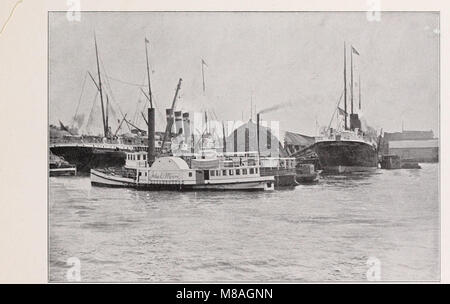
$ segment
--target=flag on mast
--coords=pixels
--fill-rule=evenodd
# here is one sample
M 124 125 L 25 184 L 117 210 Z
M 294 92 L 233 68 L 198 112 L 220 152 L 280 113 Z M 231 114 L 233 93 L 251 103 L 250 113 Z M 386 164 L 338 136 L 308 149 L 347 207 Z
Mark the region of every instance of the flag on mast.
M 351 45 L 352 52 L 356 54 L 356 55 L 360 55 L 358 51 L 352 46 Z

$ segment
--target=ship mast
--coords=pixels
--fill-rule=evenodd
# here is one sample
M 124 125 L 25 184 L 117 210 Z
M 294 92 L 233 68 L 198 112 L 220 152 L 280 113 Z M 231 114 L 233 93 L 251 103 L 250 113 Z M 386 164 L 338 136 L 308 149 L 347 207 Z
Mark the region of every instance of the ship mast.
M 107 136 L 106 136 L 107 138 L 110 134 L 108 125 L 110 124 L 108 124 L 109 118 L 109 98 L 107 93 L 106 95 L 106 108 L 105 123 L 107 127 Z
M 151 109 L 152 107 L 153 109 L 152 99 L 151 84 L 149 68 L 148 52 L 147 48 L 147 44 L 149 44 L 149 40 L 146 38 L 145 37 L 145 41 L 146 59 L 147 66 L 148 90 L 148 95 Z
M 351 54 L 351 114 L 354 114 L 353 109 L 353 102 L 354 98 L 353 87 L 353 47 L 352 45 Z M 351 128 L 353 127 L 351 126 L 350 126 Z
M 359 75 L 359 83 L 358 81 L 359 85 L 359 110 L 361 110 L 361 78 Z
M 345 124 L 344 129 L 347 130 L 347 89 L 346 70 L 346 46 L 344 41 L 344 113 L 345 111 L 344 118 L 344 122 L 345 120 L 344 126 Z
M 100 93 L 100 97 L 102 114 L 103 123 L 104 131 L 104 136 L 107 137 L 107 129 L 108 131 L 107 123 L 105 119 L 105 115 L 103 99 L 102 88 L 101 76 L 100 72 L 99 61 L 98 50 L 97 46 L 96 37 L 94 33 L 95 48 L 96 54 L 96 58 L 98 74 L 98 78 L 99 86 L 98 88 Z

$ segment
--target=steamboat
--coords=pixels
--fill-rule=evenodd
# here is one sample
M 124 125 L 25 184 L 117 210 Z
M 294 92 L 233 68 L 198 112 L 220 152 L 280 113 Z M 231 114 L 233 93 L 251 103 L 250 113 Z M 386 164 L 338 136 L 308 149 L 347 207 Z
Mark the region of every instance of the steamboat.
M 258 154 L 249 153 L 240 153 L 219 157 L 216 151 L 210 150 L 194 155 L 181 157 L 173 156 L 156 156 L 154 145 L 150 144 L 147 152 L 140 151 L 127 153 L 125 167 L 118 169 L 90 169 L 91 184 L 95 186 L 116 187 L 125 187 L 149 190 L 173 190 L 177 191 L 218 190 L 244 190 L 261 191 L 274 190 L 274 176 L 261 176 Z M 148 143 L 154 142 L 154 108 L 148 108 Z

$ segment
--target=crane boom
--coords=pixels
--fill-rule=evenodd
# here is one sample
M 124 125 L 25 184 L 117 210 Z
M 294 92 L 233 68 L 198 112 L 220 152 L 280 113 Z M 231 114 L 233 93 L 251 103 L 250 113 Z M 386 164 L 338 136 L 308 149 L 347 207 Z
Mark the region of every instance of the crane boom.
M 163 139 L 161 146 L 161 152 L 163 151 L 164 145 L 167 140 L 169 134 L 171 129 L 172 129 L 173 121 L 171 120 L 169 120 L 168 124 L 167 124 Z M 173 100 L 171 110 L 172 108 L 172 112 L 174 111 L 178 94 L 181 86 L 182 79 L 180 78 L 177 86 L 175 94 Z

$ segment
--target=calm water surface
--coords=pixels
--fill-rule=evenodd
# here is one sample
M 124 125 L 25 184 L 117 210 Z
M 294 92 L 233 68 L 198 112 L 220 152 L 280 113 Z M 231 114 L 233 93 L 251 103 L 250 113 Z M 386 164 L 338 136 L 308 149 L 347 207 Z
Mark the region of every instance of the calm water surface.
M 364 281 L 369 267 L 366 262 L 372 257 L 380 260 L 381 280 L 440 280 L 440 248 L 439 165 L 435 164 L 423 164 L 421 170 L 381 170 L 371 175 L 337 176 L 324 177 L 318 185 L 300 186 L 293 190 L 258 193 L 232 192 L 193 192 L 183 193 L 138 191 L 129 189 L 116 189 L 91 187 L 89 177 L 51 177 L 49 188 L 49 281 L 65 281 L 68 269 L 67 258 L 76 257 L 81 261 L 81 281 L 351 281 Z

